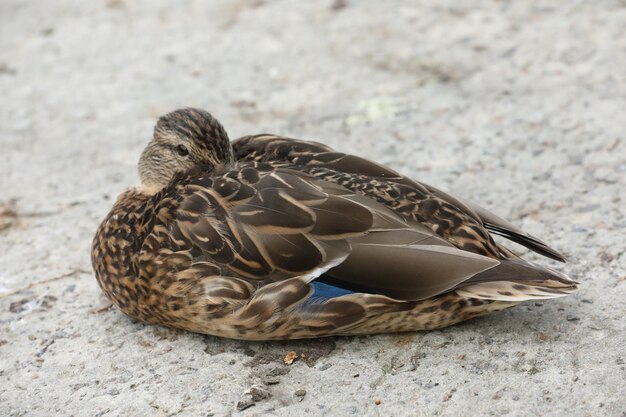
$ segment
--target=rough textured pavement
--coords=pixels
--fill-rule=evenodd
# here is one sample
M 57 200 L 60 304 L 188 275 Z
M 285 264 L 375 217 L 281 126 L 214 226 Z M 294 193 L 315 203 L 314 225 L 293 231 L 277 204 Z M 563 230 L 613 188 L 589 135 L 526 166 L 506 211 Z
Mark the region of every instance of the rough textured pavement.
M 626 3 L 622 1 L 409 1 L 383 6 L 383 2 L 185 1 L 174 7 L 167 1 L 46 1 L 2 0 L 0 7 L 0 416 L 204 416 L 305 415 L 370 416 L 437 415 L 624 416 L 626 412 L 625 330 L 626 268 L 625 240 L 626 170 Z M 578 278 L 582 290 L 575 296 L 522 306 L 444 330 L 425 333 L 325 339 L 304 342 L 252 343 L 225 340 L 135 323 L 107 304 L 90 270 L 89 249 L 94 230 L 120 191 L 137 183 L 136 162 L 158 115 L 185 105 L 208 109 L 225 124 L 232 138 L 251 133 L 270 132 L 323 141 L 341 150 L 376 159 L 414 177 L 479 202 L 552 244 L 572 260 L 564 266 L 541 260 Z M 303 355 L 289 366 L 282 361 L 290 350 Z

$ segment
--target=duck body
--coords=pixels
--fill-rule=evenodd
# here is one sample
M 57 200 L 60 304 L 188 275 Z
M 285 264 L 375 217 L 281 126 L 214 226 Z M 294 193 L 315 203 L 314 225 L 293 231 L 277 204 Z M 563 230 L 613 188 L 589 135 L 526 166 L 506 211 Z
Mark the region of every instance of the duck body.
M 248 136 L 228 144 L 233 151 L 212 169 L 197 167 L 176 173 L 164 187 L 149 193 L 145 187 L 124 191 L 98 229 L 92 248 L 92 263 L 101 289 L 125 313 L 139 320 L 229 338 L 254 340 L 287 339 L 425 330 L 439 328 L 516 305 L 526 300 L 560 297 L 576 290 L 576 283 L 563 274 L 524 261 L 493 240 L 491 233 L 502 235 L 550 258 L 564 260 L 558 252 L 480 207 L 403 176 L 390 169 L 355 156 L 337 152 L 321 144 L 268 135 Z M 201 125 L 209 113 L 181 114 L 190 126 Z M 189 129 L 182 133 L 189 135 L 200 129 Z

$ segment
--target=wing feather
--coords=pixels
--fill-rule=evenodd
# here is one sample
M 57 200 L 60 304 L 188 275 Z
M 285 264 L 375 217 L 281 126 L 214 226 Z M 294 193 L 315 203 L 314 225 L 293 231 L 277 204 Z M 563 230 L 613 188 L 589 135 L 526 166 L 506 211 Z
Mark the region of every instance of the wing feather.
M 566 260 L 564 256 L 554 249 L 550 247 L 545 243 L 484 208 L 475 203 L 459 198 L 454 197 L 436 188 L 429 185 L 423 184 L 428 190 L 438 197 L 456 206 L 465 213 L 481 223 L 488 231 L 498 235 L 504 237 L 546 257 L 562 262 Z
M 172 239 L 179 245 L 183 242 L 191 246 L 188 253 L 194 253 L 195 260 L 209 259 L 218 269 L 221 276 L 235 276 L 247 280 L 264 282 L 261 287 L 300 277 L 303 286 L 316 279 L 333 284 L 336 288 L 386 296 L 396 300 L 414 301 L 465 288 L 482 288 L 492 282 L 507 280 L 541 281 L 565 279 L 552 271 L 520 261 L 499 259 L 463 250 L 421 223 L 410 221 L 384 203 L 331 181 L 315 177 L 307 173 L 265 163 L 262 170 L 255 170 L 255 165 L 242 163 L 238 171 L 225 174 L 228 178 L 215 177 L 194 181 L 184 193 L 170 228 Z M 473 206 L 436 191 L 436 198 L 445 198 L 472 218 L 495 220 Z M 393 171 L 385 171 L 377 166 L 360 166 L 360 159 L 341 159 L 348 162 L 356 171 L 392 175 Z M 336 156 L 326 151 L 321 159 L 337 164 Z M 314 290 L 307 288 L 293 293 L 310 295 Z
M 424 201 L 420 209 L 428 214 L 428 203 L 437 203 L 435 199 L 428 199 L 426 193 L 456 208 L 457 212 L 472 219 L 483 230 L 506 238 L 544 256 L 563 262 L 566 257 L 539 239 L 527 233 L 505 220 L 476 204 L 451 195 L 430 185 L 414 181 L 388 168 L 357 156 L 339 153 L 322 144 L 270 135 L 266 134 L 241 138 L 231 143 L 239 160 L 282 161 L 312 167 L 322 167 L 342 173 L 369 177 L 377 180 L 384 179 L 395 185 L 396 189 L 406 196 L 412 193 Z M 499 245 L 495 245 L 504 256 L 513 256 L 509 250 Z M 387 190 L 391 199 L 398 191 Z M 439 204 L 431 204 L 435 209 L 439 209 Z M 484 242 L 488 247 L 490 242 Z M 466 249 L 472 249 L 469 244 Z

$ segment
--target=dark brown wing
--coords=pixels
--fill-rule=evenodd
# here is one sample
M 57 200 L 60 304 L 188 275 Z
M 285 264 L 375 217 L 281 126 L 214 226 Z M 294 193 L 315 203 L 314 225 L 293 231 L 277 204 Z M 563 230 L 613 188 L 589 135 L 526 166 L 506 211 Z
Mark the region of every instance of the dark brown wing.
M 345 198 L 326 193 L 303 176 L 284 170 L 259 170 L 250 166 L 216 177 L 200 177 L 188 183 L 180 192 L 181 201 L 168 227 L 174 243 L 187 246 L 194 259 L 205 260 L 215 263 L 224 275 L 234 275 L 253 280 L 277 280 L 294 276 L 317 275 L 344 260 L 348 255 L 350 249 L 346 239 L 352 236 L 360 236 L 369 230 L 373 221 L 372 213 L 364 207 Z
M 314 153 L 333 152 L 333 149 L 323 144 L 312 141 L 305 141 L 282 137 L 270 134 L 258 134 L 260 135 L 246 136 L 231 142 L 236 160 L 255 161 L 287 161 L 300 154 L 305 155 Z
M 475 203 L 469 201 L 454 197 L 436 188 L 429 185 L 423 184 L 429 191 L 440 198 L 449 202 L 454 205 L 467 214 L 480 221 L 488 231 L 508 239 L 544 256 L 564 263 L 567 259 L 560 253 L 537 238 L 529 234 L 484 208 Z
M 413 181 L 388 168 L 356 156 L 335 152 L 326 145 L 269 135 L 259 135 L 244 137 L 233 142 L 236 157 L 240 160 L 249 161 L 270 161 L 294 164 L 321 178 L 336 182 L 356 192 L 363 193 L 382 202 L 400 214 L 424 224 L 459 248 L 472 252 L 496 258 L 504 258 L 510 256 L 511 252 L 495 243 L 489 233 L 491 232 L 509 239 L 545 256 L 561 261 L 565 259 L 561 254 L 538 239 L 528 234 L 480 206 L 452 196 L 431 186 Z
M 149 242 L 158 241 L 163 254 L 156 261 L 169 264 L 179 277 L 198 276 L 206 272 L 214 276 L 232 277 L 263 286 L 297 277 L 306 278 L 305 284 L 323 275 L 340 288 L 356 288 L 364 292 L 386 295 L 399 300 L 413 300 L 424 299 L 454 289 L 493 268 L 505 268 L 506 262 L 459 249 L 424 225 L 408 221 L 380 202 L 336 184 L 305 173 L 265 163 L 253 163 L 220 176 L 197 177 L 178 187 L 177 207 L 168 209 L 170 220 L 165 228 L 156 225 L 154 233 L 161 233 L 161 237 L 145 240 Z M 291 289 L 302 297 L 310 295 L 310 290 Z M 242 291 L 250 292 L 250 288 L 243 284 Z

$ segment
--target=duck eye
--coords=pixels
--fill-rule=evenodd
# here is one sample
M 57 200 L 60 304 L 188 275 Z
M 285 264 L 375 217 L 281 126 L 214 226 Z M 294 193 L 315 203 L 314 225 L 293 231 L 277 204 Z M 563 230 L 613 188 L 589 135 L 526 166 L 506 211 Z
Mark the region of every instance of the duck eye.
M 187 147 L 185 145 L 181 144 L 177 146 L 177 151 L 181 156 L 185 156 L 189 155 L 189 151 Z

